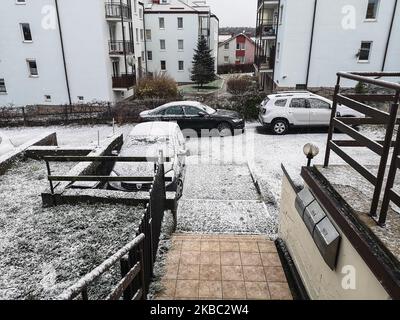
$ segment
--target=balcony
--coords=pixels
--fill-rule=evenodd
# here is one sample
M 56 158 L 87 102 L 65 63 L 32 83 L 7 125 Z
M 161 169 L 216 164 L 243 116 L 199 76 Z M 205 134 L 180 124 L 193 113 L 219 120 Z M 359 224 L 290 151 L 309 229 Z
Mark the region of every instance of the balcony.
M 124 89 L 128 90 L 136 85 L 136 76 L 133 74 L 123 74 L 121 75 L 112 77 L 112 85 L 113 89 Z
M 259 56 L 258 55 L 255 59 L 255 64 L 257 67 L 259 72 L 266 72 L 271 71 L 274 69 L 275 61 L 273 57 L 270 57 L 263 55 Z
M 276 30 L 277 32 L 276 23 L 273 19 L 270 19 L 262 21 L 261 25 L 259 25 L 256 29 L 256 37 L 274 37 L 277 35 Z
M 132 12 L 131 7 L 125 4 L 107 2 L 106 4 L 105 2 L 105 7 L 106 19 L 111 20 L 122 20 L 120 19 L 128 20 L 132 20 Z
M 109 51 L 110 55 L 121 55 L 128 54 L 126 55 L 134 54 L 134 43 L 130 41 L 116 40 L 111 40 L 113 41 L 109 41 Z

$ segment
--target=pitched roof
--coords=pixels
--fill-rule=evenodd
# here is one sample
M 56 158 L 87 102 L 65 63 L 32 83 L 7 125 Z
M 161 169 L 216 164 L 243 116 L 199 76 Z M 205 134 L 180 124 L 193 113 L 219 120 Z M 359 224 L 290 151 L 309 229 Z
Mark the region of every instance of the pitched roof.
M 252 44 L 256 45 L 256 43 L 252 40 L 254 39 L 252 39 L 244 33 L 242 31 L 242 33 L 235 35 L 223 42 L 219 43 L 219 47 L 220 46 L 226 45 L 225 44 L 230 42 L 235 39 L 239 36 L 241 36 L 241 35 L 247 38 Z

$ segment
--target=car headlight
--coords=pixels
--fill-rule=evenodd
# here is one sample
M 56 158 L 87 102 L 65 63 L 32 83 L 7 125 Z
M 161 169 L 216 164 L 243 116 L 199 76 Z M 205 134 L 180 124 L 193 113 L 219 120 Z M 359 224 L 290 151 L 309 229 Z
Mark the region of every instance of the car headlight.
M 235 123 L 239 123 L 243 121 L 243 119 L 233 119 L 232 121 Z

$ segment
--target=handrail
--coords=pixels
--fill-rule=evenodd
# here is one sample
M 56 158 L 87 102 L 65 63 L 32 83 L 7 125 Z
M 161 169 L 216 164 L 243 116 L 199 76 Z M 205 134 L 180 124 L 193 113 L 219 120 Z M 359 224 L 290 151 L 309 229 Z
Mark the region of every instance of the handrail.
M 77 283 L 70 287 L 61 294 L 57 299 L 60 300 L 72 300 L 84 291 L 92 282 L 98 278 L 112 267 L 116 263 L 132 250 L 138 246 L 143 242 L 145 238 L 145 234 L 140 234 L 136 238 L 113 255 L 89 273 L 80 279 Z
M 400 74 L 396 73 L 384 73 L 386 72 L 378 73 L 359 73 L 353 72 L 355 73 L 343 72 L 338 72 L 337 75 L 339 77 L 356 81 L 372 84 L 386 88 L 391 89 L 398 91 L 400 91 L 400 84 L 383 80 L 375 79 L 369 77 L 372 77 L 377 76 L 382 77 L 386 76 L 391 77 L 399 77 L 400 75 Z
M 43 157 L 43 161 L 54 162 L 109 162 L 113 161 L 118 162 L 158 162 L 159 160 L 165 160 L 162 162 L 170 162 L 172 158 L 170 157 L 165 157 L 162 159 L 159 157 L 138 157 L 104 156 L 47 156 Z

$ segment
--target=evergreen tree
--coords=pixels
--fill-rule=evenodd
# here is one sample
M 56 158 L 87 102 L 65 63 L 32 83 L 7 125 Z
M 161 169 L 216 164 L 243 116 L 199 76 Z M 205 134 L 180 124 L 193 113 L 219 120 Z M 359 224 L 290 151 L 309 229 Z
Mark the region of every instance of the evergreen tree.
M 198 45 L 194 55 L 192 63 L 193 63 L 191 80 L 203 88 L 203 85 L 216 80 L 215 69 L 215 59 L 211 56 L 211 51 L 208 47 L 206 39 L 203 37 L 198 41 Z

